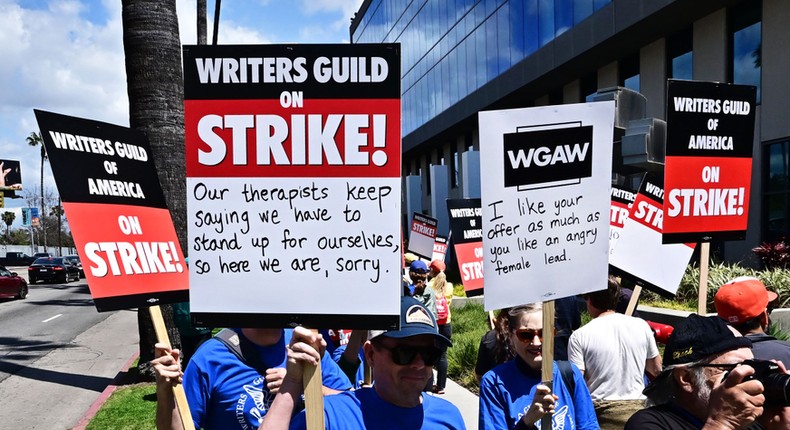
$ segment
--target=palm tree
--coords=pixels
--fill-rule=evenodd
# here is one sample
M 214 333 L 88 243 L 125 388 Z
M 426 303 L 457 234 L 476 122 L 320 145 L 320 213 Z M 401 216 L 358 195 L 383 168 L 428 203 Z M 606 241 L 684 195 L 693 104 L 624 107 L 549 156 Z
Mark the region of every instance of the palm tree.
M 29 136 L 26 138 L 26 142 L 31 146 L 40 146 L 41 163 L 40 164 L 40 204 L 41 212 L 40 217 L 41 229 L 45 232 L 44 220 L 46 215 L 45 211 L 44 196 L 44 163 L 47 159 L 47 155 L 41 135 L 35 132 L 31 132 Z M 42 241 L 45 253 L 47 250 L 46 234 L 44 233 Z
M 128 96 L 130 105 L 130 126 L 146 133 L 151 145 L 151 152 L 182 249 L 186 249 L 186 192 L 184 154 L 183 82 L 181 71 L 181 48 L 176 10 L 176 0 L 122 0 L 122 21 Z M 156 338 L 149 312 L 142 308 L 138 315 L 140 341 L 140 358 L 138 367 L 143 375 L 152 376 L 154 372 L 145 364 L 153 358 L 154 344 Z M 173 321 L 172 307 L 164 304 L 161 308 L 172 347 L 181 347 L 179 333 Z
M 2 215 L 2 220 L 6 225 L 7 226 L 6 233 L 6 242 L 8 243 L 10 239 L 9 233 L 10 229 L 10 227 L 15 219 L 15 213 L 9 211 L 5 211 Z

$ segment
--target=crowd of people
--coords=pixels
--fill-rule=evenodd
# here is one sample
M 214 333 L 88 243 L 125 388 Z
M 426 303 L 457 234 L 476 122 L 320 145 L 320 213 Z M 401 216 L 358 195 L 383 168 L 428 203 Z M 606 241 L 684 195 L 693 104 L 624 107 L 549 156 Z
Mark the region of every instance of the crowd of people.
M 535 429 L 550 421 L 553 430 L 636 429 L 790 429 L 790 377 L 784 363 L 790 364 L 790 344 L 767 335 L 772 307 L 777 297 L 756 278 L 739 277 L 721 286 L 714 297 L 717 316 L 690 315 L 675 327 L 664 348 L 663 360 L 650 327 L 643 319 L 619 313 L 623 295 L 618 279 L 611 276 L 605 289 L 559 303 L 555 327 L 544 328 L 542 304 L 536 303 L 499 310 L 490 329 L 481 340 L 475 372 L 479 381 L 479 429 Z M 183 429 L 171 384 L 182 382 L 195 428 L 216 429 L 306 429 L 302 378 L 304 366 L 321 364 L 325 429 L 465 429 L 460 410 L 444 398 L 447 376 L 447 348 L 452 346 L 450 309 L 453 287 L 446 279 L 443 261 L 425 262 L 415 257 L 405 265 L 399 330 L 383 331 L 333 329 L 320 331 L 244 328 L 224 329 L 200 346 L 182 372 L 181 352 L 158 343 L 152 365 L 157 373 L 157 429 Z M 554 355 L 552 380 L 548 383 L 541 378 L 543 336 L 553 335 L 560 353 Z M 593 320 L 581 326 L 578 304 L 582 303 Z

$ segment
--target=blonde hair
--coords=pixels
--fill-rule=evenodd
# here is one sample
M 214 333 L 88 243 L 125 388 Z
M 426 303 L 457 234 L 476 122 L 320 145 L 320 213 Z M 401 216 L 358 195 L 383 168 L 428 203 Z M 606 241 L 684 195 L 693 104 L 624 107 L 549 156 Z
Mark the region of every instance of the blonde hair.
M 446 276 L 444 272 L 440 272 L 432 278 L 433 282 L 432 286 L 436 295 L 439 296 L 440 294 L 443 295 L 445 294 L 445 290 L 447 283 Z

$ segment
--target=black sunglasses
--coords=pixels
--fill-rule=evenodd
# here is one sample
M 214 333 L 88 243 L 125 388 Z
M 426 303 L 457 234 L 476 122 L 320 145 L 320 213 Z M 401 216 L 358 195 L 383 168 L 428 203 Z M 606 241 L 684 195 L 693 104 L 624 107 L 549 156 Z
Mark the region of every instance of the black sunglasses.
M 394 363 L 398 365 L 410 365 L 418 353 L 426 366 L 434 366 L 442 354 L 442 349 L 432 346 L 417 347 L 409 346 L 402 346 L 388 347 L 382 344 L 378 345 L 384 349 L 390 351 Z

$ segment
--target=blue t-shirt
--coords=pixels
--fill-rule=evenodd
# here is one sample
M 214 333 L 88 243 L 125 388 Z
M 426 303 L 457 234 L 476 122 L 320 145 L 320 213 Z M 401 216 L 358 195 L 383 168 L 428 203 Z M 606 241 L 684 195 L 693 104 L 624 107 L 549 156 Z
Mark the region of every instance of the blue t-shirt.
M 343 429 L 354 430 L 364 429 L 387 430 L 415 430 L 452 429 L 465 430 L 465 425 L 458 409 L 451 403 L 443 399 L 423 393 L 421 405 L 411 408 L 405 408 L 393 405 L 380 398 L 373 388 L 363 388 L 357 390 L 324 397 L 325 428 L 329 430 L 339 430 Z M 305 412 L 301 411 L 291 422 L 290 429 L 295 430 L 301 430 L 306 429 Z
M 293 330 L 284 330 L 284 334 L 276 345 L 265 347 L 255 345 L 259 363 L 244 363 L 220 341 L 213 338 L 203 344 L 189 362 L 183 377 L 183 386 L 196 428 L 229 430 L 236 429 L 254 430 L 258 428 L 274 397 L 268 390 L 265 383 L 265 369 L 285 367 L 287 359 L 286 345 L 290 342 Z M 322 358 L 322 375 L 323 385 L 338 390 L 349 390 L 351 386 L 346 376 L 327 353 Z M 235 329 L 241 338 L 241 329 Z M 261 374 L 252 365 L 261 370 Z M 252 359 L 245 354 L 245 358 Z
M 518 363 L 516 358 L 499 365 L 485 374 L 480 382 L 480 391 L 479 430 L 494 430 L 513 429 L 524 414 L 528 411 L 534 396 L 536 387 L 541 381 L 539 372 L 528 372 L 519 367 L 527 367 L 523 362 Z M 553 365 L 553 394 L 558 396 L 555 406 L 555 412 L 552 418 L 552 430 L 597 430 L 599 427 L 590 395 L 582 375 L 576 366 L 572 365 L 575 386 L 573 399 L 564 383 L 556 363 Z M 540 428 L 540 419 L 534 424 Z

